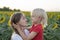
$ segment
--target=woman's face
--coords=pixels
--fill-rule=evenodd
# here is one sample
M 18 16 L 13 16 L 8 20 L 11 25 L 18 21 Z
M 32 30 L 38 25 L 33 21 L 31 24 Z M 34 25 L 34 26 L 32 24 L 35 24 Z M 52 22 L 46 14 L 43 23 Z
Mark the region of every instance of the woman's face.
M 25 16 L 26 15 L 22 15 L 20 21 L 17 23 L 21 26 L 25 26 L 23 27 L 27 26 L 27 20 Z

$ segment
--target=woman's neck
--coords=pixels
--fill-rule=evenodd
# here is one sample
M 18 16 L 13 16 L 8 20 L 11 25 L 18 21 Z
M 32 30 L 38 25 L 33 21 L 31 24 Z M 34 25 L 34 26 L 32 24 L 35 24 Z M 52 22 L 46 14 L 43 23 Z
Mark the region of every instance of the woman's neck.
M 25 28 L 25 27 L 21 27 L 23 31 Z

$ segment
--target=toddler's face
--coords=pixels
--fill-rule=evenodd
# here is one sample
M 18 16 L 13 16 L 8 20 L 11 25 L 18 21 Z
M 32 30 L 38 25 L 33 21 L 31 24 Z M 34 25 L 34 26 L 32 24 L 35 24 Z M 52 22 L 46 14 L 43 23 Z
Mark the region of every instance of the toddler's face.
M 31 14 L 32 23 L 37 23 L 38 21 L 38 17 L 37 16 L 33 14 L 32 16 Z
M 42 17 L 36 14 L 33 14 L 31 15 L 32 23 L 36 24 L 34 23 L 38 23 L 41 22 L 42 18 Z

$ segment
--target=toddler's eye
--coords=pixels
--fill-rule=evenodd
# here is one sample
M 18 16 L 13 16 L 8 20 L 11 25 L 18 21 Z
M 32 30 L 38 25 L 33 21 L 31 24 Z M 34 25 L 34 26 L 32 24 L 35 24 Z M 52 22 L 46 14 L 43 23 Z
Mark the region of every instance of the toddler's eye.
M 33 15 L 32 17 L 34 17 Z

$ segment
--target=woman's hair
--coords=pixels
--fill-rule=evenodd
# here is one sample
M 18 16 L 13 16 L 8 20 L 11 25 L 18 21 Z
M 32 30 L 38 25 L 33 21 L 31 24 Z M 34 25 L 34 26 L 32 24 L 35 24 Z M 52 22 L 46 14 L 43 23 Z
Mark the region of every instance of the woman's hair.
M 12 24 L 14 23 L 15 24 L 19 22 L 23 14 L 19 12 L 15 12 L 11 17 L 10 19 L 12 28 L 13 28 L 15 32 L 19 34 L 17 30 L 16 30 Z
M 19 22 L 21 18 L 22 14 L 23 13 L 18 12 L 15 12 L 11 17 L 11 24 L 14 23 L 15 24 Z
M 35 13 L 35 16 L 39 16 L 43 18 L 43 20 L 41 21 L 44 26 L 48 25 L 47 24 L 47 18 L 48 20 L 47 13 L 46 14 L 45 10 L 38 8 L 34 9 L 31 13 L 31 16 L 33 14 L 34 15 Z

